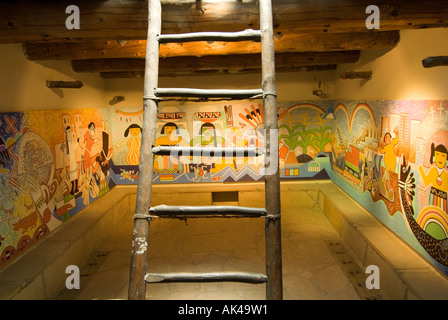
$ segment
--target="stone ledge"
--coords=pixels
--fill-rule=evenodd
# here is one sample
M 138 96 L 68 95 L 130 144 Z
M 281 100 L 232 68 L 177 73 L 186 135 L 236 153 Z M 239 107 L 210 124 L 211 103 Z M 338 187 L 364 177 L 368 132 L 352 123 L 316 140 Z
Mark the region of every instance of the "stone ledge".
M 344 245 L 350 252 L 358 266 L 364 271 L 368 265 L 378 265 L 380 272 L 380 288 L 388 298 L 399 300 L 417 299 L 422 300 L 430 299 L 444 300 L 448 299 L 448 278 L 435 267 L 395 234 L 332 182 L 319 186 L 321 209 L 339 233 Z
M 352 255 L 356 263 L 364 270 L 369 265 L 376 265 L 380 268 L 381 278 L 381 288 L 390 299 L 448 299 L 448 279 L 434 267 L 334 184 L 330 181 L 295 181 L 289 182 L 281 181 L 281 191 L 298 193 L 293 202 L 282 202 L 282 206 L 294 205 L 299 207 L 320 208 L 340 235 L 344 245 Z M 133 186 L 118 186 L 80 212 L 53 232 L 42 241 L 0 271 L 0 299 L 52 299 L 64 288 L 66 279 L 65 268 L 71 264 L 81 266 L 90 255 L 110 233 L 119 230 L 124 218 L 128 219 L 135 206 L 137 187 Z M 176 201 L 190 201 L 190 205 L 199 204 L 197 196 L 201 192 L 201 204 L 211 204 L 211 192 L 226 191 L 240 191 L 240 205 L 255 197 L 260 200 L 260 206 L 264 205 L 264 183 L 236 183 L 234 184 L 207 184 L 205 193 L 203 184 L 190 186 L 186 189 L 179 185 L 153 185 L 154 201 L 165 202 L 176 194 Z

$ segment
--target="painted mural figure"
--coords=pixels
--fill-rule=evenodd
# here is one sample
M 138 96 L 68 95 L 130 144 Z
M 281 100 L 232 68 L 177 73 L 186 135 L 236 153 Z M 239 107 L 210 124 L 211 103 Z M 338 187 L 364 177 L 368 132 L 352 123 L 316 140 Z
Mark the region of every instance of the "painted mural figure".
M 139 164 L 140 156 L 141 142 L 141 138 L 139 136 L 141 132 L 142 128 L 139 125 L 135 124 L 131 124 L 126 130 L 124 134 L 125 138 L 126 136 L 127 138 L 130 133 L 132 137 L 128 140 L 127 145 L 129 150 L 126 156 L 126 163 L 130 165 L 137 165 Z
M 99 174 L 100 180 L 100 192 L 108 192 L 108 187 L 107 183 L 106 178 L 109 174 L 109 161 L 112 156 L 112 150 L 109 150 L 110 136 L 108 130 L 108 122 L 103 120 L 102 143 L 101 153 L 97 156 L 95 161 L 98 163 L 101 169 L 97 171 L 97 177 Z
M 91 121 L 88 126 L 88 132 L 85 133 L 84 138 L 85 147 L 84 156 L 84 169 L 88 174 L 89 177 L 93 174 L 92 170 L 92 166 L 95 164 L 92 162 L 92 157 L 93 155 L 91 154 L 92 148 L 95 142 L 95 124 Z
M 384 145 L 380 148 L 380 152 L 384 154 L 384 162 L 387 169 L 392 172 L 395 172 L 396 164 L 396 157 L 395 153 L 394 148 L 397 145 L 399 137 L 398 128 L 394 128 L 394 132 L 396 136 L 392 139 L 391 133 L 387 132 L 384 136 Z
M 439 207 L 445 212 L 447 212 L 447 201 L 448 179 L 448 173 L 446 168 L 448 164 L 447 160 L 448 156 L 448 151 L 444 145 L 440 144 L 435 147 L 433 142 L 431 145 L 431 152 L 430 163 L 434 165 L 429 170 L 428 174 L 426 174 L 422 166 L 419 166 L 419 171 L 422 178 L 425 186 L 431 185 L 430 194 L 429 204 Z
M 102 143 L 102 145 L 101 152 L 99 156 L 97 156 L 96 160 L 99 164 L 101 167 L 101 169 L 105 176 L 107 176 L 109 168 L 108 163 L 112 156 L 112 150 L 109 150 L 110 140 L 110 135 L 108 131 L 108 123 L 107 121 L 103 121 Z
M 201 147 L 216 147 L 220 146 L 224 147 L 225 140 L 222 136 L 217 136 L 215 127 L 212 123 L 208 123 L 208 122 L 201 125 L 200 129 L 199 136 L 194 137 L 190 142 L 190 146 L 195 146 L 199 145 Z M 213 160 L 217 160 L 210 157 L 201 157 L 201 162 L 212 166 L 213 169 L 214 165 Z
M 155 140 L 155 146 L 188 146 L 188 144 L 179 134 L 179 128 L 175 123 L 171 122 L 166 122 L 163 126 L 160 133 L 163 135 Z M 179 162 L 179 158 L 175 158 L 171 156 L 156 156 L 154 166 L 155 169 L 178 169 Z M 186 162 L 186 157 L 182 157 L 182 162 Z
M 66 156 L 69 161 L 69 171 L 68 173 L 71 184 L 71 189 L 70 194 L 73 195 L 79 192 L 78 185 L 78 168 L 79 170 L 78 164 L 76 160 L 76 150 L 79 146 L 79 137 L 77 140 L 75 134 L 71 129 L 69 125 L 68 127 L 67 125 L 65 134 L 66 136 L 66 142 L 64 147 Z
M 218 147 L 218 144 L 223 145 L 225 142 L 224 138 L 221 137 L 216 135 L 216 131 L 215 126 L 211 123 L 205 123 L 203 124 L 202 124 L 200 129 L 199 136 L 197 136 L 191 140 L 190 145 L 194 146 L 199 144 L 201 147 L 205 147 L 209 146 L 214 147 Z
M 383 178 L 387 185 L 387 189 L 391 191 L 392 187 L 390 184 L 390 172 L 394 173 L 395 171 L 397 160 L 396 162 L 396 157 L 394 147 L 398 144 L 399 136 L 399 132 L 397 127 L 394 127 L 395 138 L 392 138 L 392 136 L 389 132 L 385 133 L 384 137 L 383 144 L 380 148 L 380 152 L 384 154 L 384 163 L 386 167 L 386 170 Z

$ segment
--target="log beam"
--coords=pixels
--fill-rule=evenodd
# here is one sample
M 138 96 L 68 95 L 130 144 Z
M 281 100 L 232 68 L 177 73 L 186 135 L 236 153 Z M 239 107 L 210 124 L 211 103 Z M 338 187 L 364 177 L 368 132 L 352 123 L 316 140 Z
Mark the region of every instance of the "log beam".
M 82 87 L 83 87 L 83 83 L 80 81 L 53 81 L 47 80 L 46 82 L 46 86 L 49 88 L 65 88 L 78 89 Z
M 400 39 L 398 30 L 372 33 L 353 33 L 331 34 L 326 33 L 316 34 L 285 34 L 274 38 L 275 53 L 302 52 L 322 52 L 352 50 L 391 49 L 397 45 Z M 30 60 L 66 60 L 112 58 L 145 58 L 146 40 L 138 40 L 134 41 L 128 41 L 122 46 L 116 41 L 100 41 L 76 43 L 24 43 L 24 54 Z M 160 45 L 160 56 L 165 58 L 181 56 L 198 56 L 221 55 L 248 54 L 261 52 L 260 44 L 248 41 L 238 43 L 218 42 L 209 43 L 201 42 Z
M 339 77 L 342 79 L 358 79 L 371 80 L 372 76 L 372 71 L 358 72 L 351 71 L 343 74 Z
M 448 66 L 448 56 L 435 56 L 433 57 L 428 57 L 422 60 L 422 64 L 424 68 L 430 68 L 438 66 Z
M 217 69 L 211 70 L 183 70 L 159 73 L 160 77 L 194 76 L 220 75 L 237 74 L 246 74 L 261 73 L 261 68 L 245 69 Z M 333 64 L 331 65 L 318 65 L 314 66 L 294 67 L 287 67 L 275 69 L 277 73 L 294 72 L 313 72 L 333 70 L 337 70 L 337 65 Z M 115 72 L 100 72 L 100 77 L 103 79 L 136 78 L 144 78 L 144 71 L 117 71 Z
M 67 29 L 65 22 L 69 15 L 65 13 L 67 2 L 47 0 L 10 0 L 0 2 L 0 43 L 18 43 L 36 41 L 57 41 L 66 42 L 100 40 L 105 41 L 112 39 L 118 40 L 145 39 L 147 30 L 146 2 L 138 0 L 111 0 L 107 1 L 93 0 L 81 0 L 76 2 L 80 12 L 80 29 Z M 353 1 L 339 0 L 317 0 L 311 1 L 277 0 L 273 5 L 274 33 L 316 33 L 367 32 L 365 23 L 368 16 L 365 12 L 367 6 L 372 3 L 368 0 Z M 221 1 L 217 2 L 178 1 L 164 0 L 162 4 L 162 33 L 167 34 L 172 33 L 210 31 L 232 32 L 259 27 L 259 14 L 256 0 L 248 1 Z M 381 31 L 448 26 L 448 2 L 443 0 L 378 0 L 375 4 L 379 7 L 381 14 Z
M 244 70 L 260 70 L 261 66 L 261 58 L 260 54 L 241 55 L 194 57 L 179 57 L 163 59 L 159 59 L 159 71 L 161 75 L 188 72 L 193 73 L 199 71 L 203 73 L 221 70 L 228 70 L 227 72 L 231 73 Z M 276 69 L 282 69 L 329 65 L 333 65 L 343 63 L 354 63 L 358 61 L 360 56 L 360 51 L 342 51 L 338 52 L 326 52 L 276 53 Z M 140 72 L 144 71 L 145 59 L 120 59 L 106 59 L 72 60 L 72 67 L 75 72 Z

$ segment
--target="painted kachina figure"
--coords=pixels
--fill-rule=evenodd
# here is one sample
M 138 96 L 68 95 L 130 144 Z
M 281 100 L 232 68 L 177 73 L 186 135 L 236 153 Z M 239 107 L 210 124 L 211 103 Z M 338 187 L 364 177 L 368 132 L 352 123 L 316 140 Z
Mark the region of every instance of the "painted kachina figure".
M 447 202 L 448 180 L 448 173 L 446 169 L 448 165 L 447 159 L 448 157 L 448 152 L 445 146 L 441 144 L 436 146 L 432 142 L 431 149 L 430 162 L 432 166 L 427 175 L 422 166 L 419 166 L 419 171 L 422 178 L 423 182 L 426 187 L 431 186 L 430 193 L 429 201 L 429 205 L 433 205 L 439 207 L 446 213 L 447 211 Z

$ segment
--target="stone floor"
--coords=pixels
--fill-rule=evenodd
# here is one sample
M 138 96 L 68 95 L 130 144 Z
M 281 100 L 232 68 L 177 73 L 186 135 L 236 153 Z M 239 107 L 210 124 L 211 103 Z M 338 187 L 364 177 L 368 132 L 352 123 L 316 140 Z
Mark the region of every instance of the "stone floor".
M 367 290 L 365 286 L 366 273 L 358 268 L 344 248 L 338 234 L 320 210 L 311 208 L 298 211 L 295 206 L 282 202 L 283 299 L 287 300 L 333 300 L 386 299 L 373 290 Z M 187 221 L 164 219 L 151 222 L 149 253 L 149 272 L 179 272 L 238 271 L 265 272 L 264 257 L 265 247 L 263 219 L 191 219 Z M 80 290 L 65 290 L 55 298 L 59 300 L 78 299 L 127 299 L 132 232 L 131 225 L 122 227 L 120 232 L 109 236 L 90 259 L 87 265 L 80 267 L 81 279 Z M 265 284 L 246 284 L 230 282 L 221 283 L 186 283 L 148 284 L 146 298 L 150 300 L 205 300 L 209 299 L 224 300 L 257 300 L 265 299 Z

